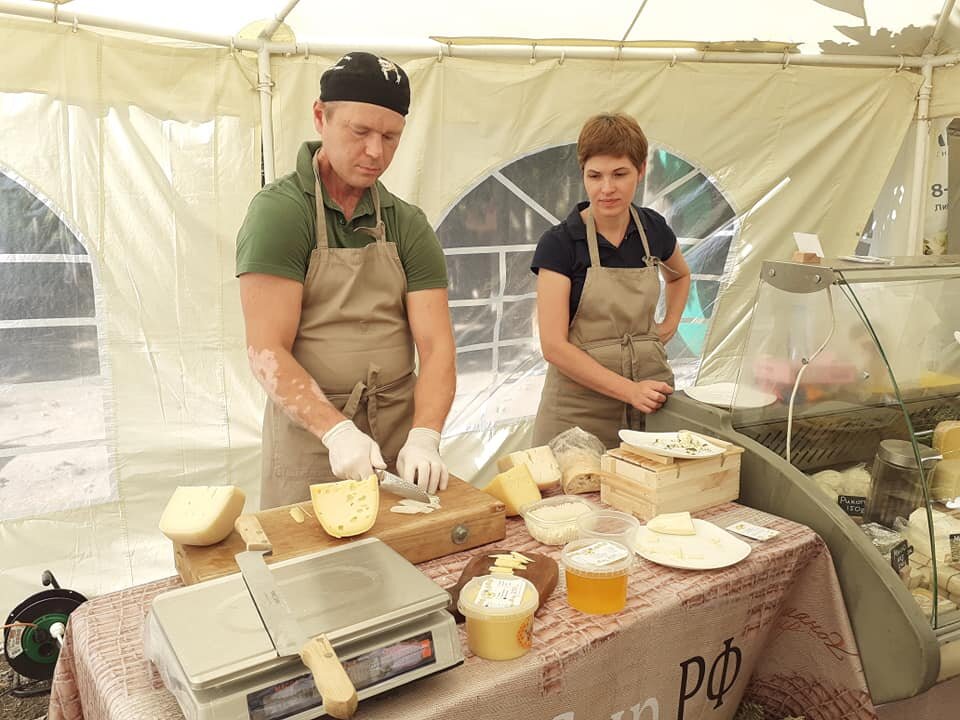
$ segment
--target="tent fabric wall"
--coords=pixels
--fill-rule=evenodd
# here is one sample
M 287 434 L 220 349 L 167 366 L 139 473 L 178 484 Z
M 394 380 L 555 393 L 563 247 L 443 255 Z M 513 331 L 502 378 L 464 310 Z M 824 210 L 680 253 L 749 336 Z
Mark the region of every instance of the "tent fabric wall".
M 87 407 L 88 414 L 60 420 L 81 425 L 102 417 L 110 473 L 97 498 L 70 497 L 70 487 L 82 488 L 84 478 L 60 477 L 66 497 L 45 495 L 41 477 L 37 477 L 33 511 L 0 523 L 0 608 L 9 608 L 40 587 L 40 570 L 50 568 L 62 585 L 93 595 L 170 574 L 173 565 L 170 544 L 157 532 L 157 518 L 176 485 L 234 483 L 254 494 L 259 475 L 258 444 L 262 396 L 248 371 L 234 270 L 235 234 L 250 198 L 259 187 L 258 97 L 227 50 L 164 48 L 102 37 L 62 26 L 5 21 L 0 30 L 6 65 L 0 81 L 0 170 L 43 198 L 87 249 L 97 282 L 97 322 L 100 350 L 100 375 L 51 386 L 45 402 L 56 405 L 57 394 L 78 384 L 98 387 L 100 404 Z M 18 435 L 7 400 L 23 389 L 16 383 L 0 384 L 0 434 L 7 440 Z M 63 424 L 46 429 L 54 440 L 74 430 Z M 5 464 L 5 473 L 31 455 L 20 455 Z

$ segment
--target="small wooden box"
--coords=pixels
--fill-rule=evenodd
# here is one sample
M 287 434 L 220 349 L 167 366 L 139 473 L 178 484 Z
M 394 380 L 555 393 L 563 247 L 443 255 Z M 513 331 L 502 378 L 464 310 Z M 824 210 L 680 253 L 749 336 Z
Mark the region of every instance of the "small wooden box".
M 739 496 L 740 460 L 743 448 L 714 438 L 699 436 L 711 443 L 724 448 L 723 455 L 699 459 L 676 459 L 657 455 L 623 443 L 620 448 L 608 451 L 601 457 L 601 501 L 645 520 L 664 513 L 700 510 L 734 500 Z

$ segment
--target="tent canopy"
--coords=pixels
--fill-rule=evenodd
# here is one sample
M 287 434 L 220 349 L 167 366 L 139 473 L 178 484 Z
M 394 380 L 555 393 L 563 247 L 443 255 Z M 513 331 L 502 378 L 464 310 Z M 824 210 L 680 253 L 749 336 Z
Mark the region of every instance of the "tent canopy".
M 360 13 L 354 4 L 302 0 L 298 3 L 256 0 L 210 3 L 181 0 L 148 3 L 123 0 L 70 0 L 59 8 L 60 18 L 69 23 L 73 14 L 97 16 L 135 23 L 232 37 L 255 21 L 268 21 L 292 5 L 285 21 L 299 42 L 347 46 L 353 43 L 369 47 L 429 47 L 431 37 L 454 38 L 592 39 L 615 43 L 697 44 L 716 48 L 717 43 L 761 41 L 794 46 L 798 52 L 887 56 L 917 56 L 923 54 L 945 6 L 943 0 L 739 0 L 610 0 L 594 13 L 580 3 L 545 0 L 487 0 L 480 12 L 478 6 L 440 0 L 421 0 L 400 5 L 390 0 L 367 0 Z M 933 52 L 941 54 L 960 51 L 960 10 L 955 9 L 945 23 L 942 39 Z

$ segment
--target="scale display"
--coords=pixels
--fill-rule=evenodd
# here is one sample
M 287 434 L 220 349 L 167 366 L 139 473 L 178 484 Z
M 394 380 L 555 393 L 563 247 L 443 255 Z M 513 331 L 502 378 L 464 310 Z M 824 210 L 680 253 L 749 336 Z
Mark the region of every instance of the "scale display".
M 347 660 L 342 663 L 357 691 L 365 689 L 410 671 L 436 662 L 436 654 L 432 632 L 428 631 L 379 648 Z M 282 720 L 312 708 L 319 707 L 323 701 L 316 688 L 312 675 L 307 673 L 246 695 L 249 720 Z

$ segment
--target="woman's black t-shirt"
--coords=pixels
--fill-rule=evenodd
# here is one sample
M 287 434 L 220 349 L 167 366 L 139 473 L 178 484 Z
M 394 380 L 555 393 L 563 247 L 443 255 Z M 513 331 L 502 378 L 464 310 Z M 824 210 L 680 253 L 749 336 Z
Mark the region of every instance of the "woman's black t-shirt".
M 582 201 L 575 207 L 564 221 L 546 231 L 538 242 L 530 269 L 536 274 L 542 268 L 570 277 L 571 282 L 570 303 L 570 316 L 571 322 L 578 307 L 590 262 L 586 236 L 586 227 L 579 213 L 590 204 Z M 618 248 L 598 233 L 598 248 L 601 267 L 638 268 L 645 267 L 643 242 L 631 216 L 625 238 Z M 663 260 L 668 260 L 676 249 L 677 238 L 662 215 L 651 209 L 634 206 L 647 236 L 651 254 Z

